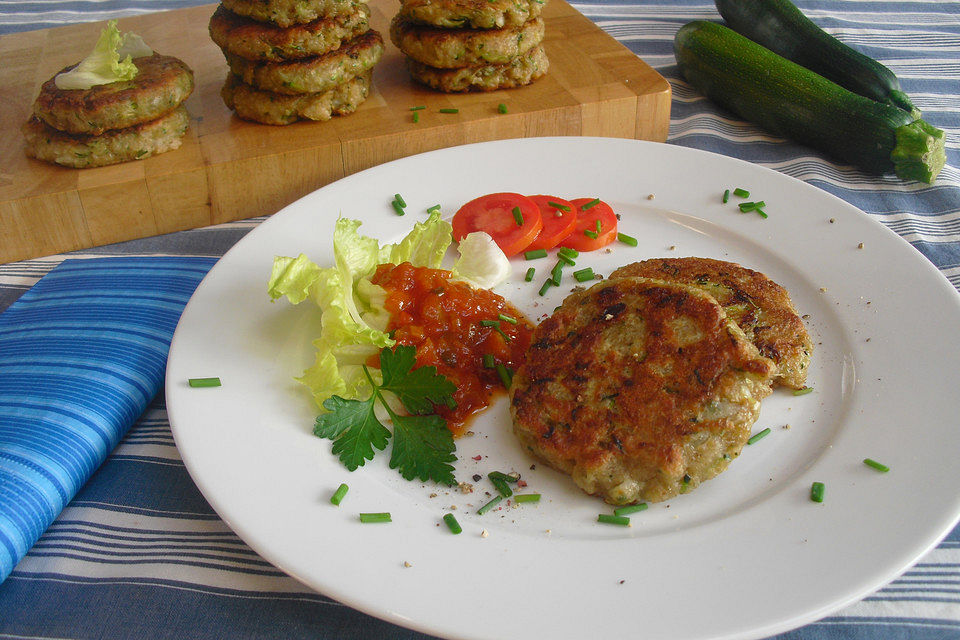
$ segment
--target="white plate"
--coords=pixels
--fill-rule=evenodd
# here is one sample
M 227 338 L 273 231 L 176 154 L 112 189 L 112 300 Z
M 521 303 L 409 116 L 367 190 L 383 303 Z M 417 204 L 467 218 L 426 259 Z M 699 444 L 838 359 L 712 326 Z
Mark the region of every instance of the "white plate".
M 878 589 L 916 561 L 953 527 L 960 512 L 957 411 L 960 297 L 932 265 L 900 238 L 853 207 L 807 184 L 745 162 L 676 146 L 615 139 L 549 138 L 493 142 L 436 151 L 382 165 L 326 186 L 274 215 L 229 251 L 204 280 L 184 312 L 171 347 L 166 386 L 170 420 L 178 447 L 192 477 L 218 514 L 259 554 L 303 583 L 354 608 L 409 628 L 445 637 L 472 639 L 613 637 L 638 634 L 650 638 L 755 638 L 781 632 L 824 616 Z M 780 389 L 766 400 L 755 431 L 770 426 L 770 436 L 748 447 L 726 472 L 693 492 L 634 515 L 629 528 L 597 524 L 596 515 L 610 508 L 526 456 L 511 434 L 505 401 L 491 407 L 473 425 L 474 435 L 458 441 L 458 480 L 495 470 L 517 470 L 543 501 L 476 515 L 490 488 L 485 478 L 471 495 L 408 481 L 386 467 L 386 453 L 352 475 L 330 454 L 330 442 L 311 435 L 316 410 L 294 377 L 312 362 L 318 312 L 267 299 L 266 285 L 274 256 L 306 253 L 319 263 L 330 263 L 332 226 L 337 215 L 365 220 L 361 233 L 394 242 L 434 203 L 450 215 L 465 201 L 490 191 L 545 193 L 568 198 L 601 196 L 621 214 L 621 230 L 640 239 L 636 249 L 616 242 L 611 251 L 583 255 L 577 264 L 605 274 L 625 263 L 656 256 L 703 256 L 732 260 L 764 272 L 789 289 L 816 342 L 809 382 L 815 392 L 798 397 Z M 498 290 L 535 319 L 552 309 L 575 283 L 536 295 L 553 261 L 514 261 L 514 279 Z M 720 202 L 723 190 L 740 186 L 767 203 L 768 220 Z M 390 511 L 392 524 L 359 524 L 360 511 Z M 221 376 L 221 389 L 190 389 L 188 377 Z M 464 533 L 454 537 L 440 522 L 453 505 Z M 820 505 L 808 499 L 812 481 L 825 482 L 826 498 Z M 395 216 L 389 203 L 398 191 L 408 203 L 407 216 Z M 340 508 L 327 500 L 342 481 L 351 487 Z M 883 475 L 861 463 L 866 456 L 888 464 L 892 471 Z M 521 276 L 532 263 L 539 269 L 533 284 Z

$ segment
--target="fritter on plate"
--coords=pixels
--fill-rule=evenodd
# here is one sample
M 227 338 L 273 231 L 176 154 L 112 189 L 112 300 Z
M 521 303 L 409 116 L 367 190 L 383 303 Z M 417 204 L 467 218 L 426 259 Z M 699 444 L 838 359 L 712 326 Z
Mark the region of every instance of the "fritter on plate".
M 107 131 L 99 135 L 83 135 L 71 134 L 56 130 L 34 116 L 22 127 L 28 155 L 37 159 L 73 168 L 89 168 L 142 159 L 180 147 L 189 124 L 189 116 L 184 106 L 179 106 L 169 113 L 154 120 L 122 129 Z
M 324 92 L 307 94 L 291 95 L 279 94 L 255 89 L 241 82 L 230 73 L 221 91 L 221 95 L 227 107 L 235 111 L 238 116 L 244 119 L 271 125 L 286 125 L 301 119 L 320 121 L 330 120 L 334 115 L 344 115 L 354 112 L 368 96 L 372 72 L 368 71 Z
M 233 13 L 221 5 L 212 16 L 209 25 L 210 37 L 222 50 L 249 60 L 277 62 L 325 54 L 339 48 L 342 42 L 356 37 L 369 30 L 370 11 L 366 4 L 357 3 L 350 6 L 344 13 L 285 28 L 243 17 Z
M 449 29 L 420 25 L 396 16 L 391 23 L 390 36 L 393 43 L 407 56 L 425 65 L 437 68 L 459 68 L 477 65 L 505 64 L 540 44 L 544 36 L 544 21 L 540 18 L 534 18 L 521 25 L 494 29 Z
M 289 27 L 296 24 L 308 23 L 318 19 L 351 12 L 359 0 L 222 0 L 221 4 L 228 10 L 238 15 L 262 22 L 269 23 L 282 27 Z
M 154 54 L 132 59 L 139 72 L 134 79 L 93 86 L 88 89 L 58 89 L 54 77 L 44 83 L 34 104 L 34 115 L 55 129 L 73 134 L 97 135 L 109 130 L 122 129 L 145 123 L 171 113 L 191 94 L 194 88 L 193 72 L 184 62 L 174 57 Z M 64 72 L 77 65 L 70 65 Z
M 549 67 L 549 63 L 542 46 L 538 45 L 524 55 L 519 56 L 508 63 L 479 65 L 453 69 L 440 69 L 426 65 L 407 57 L 407 65 L 410 75 L 414 80 L 439 91 L 448 92 L 461 92 L 471 90 L 489 91 L 524 86 L 545 75 Z
M 289 95 L 324 92 L 370 70 L 381 58 L 384 48 L 382 36 L 376 30 L 369 30 L 356 38 L 343 44 L 340 48 L 324 55 L 277 63 L 254 62 L 224 51 L 231 72 L 245 83 L 262 90 Z
M 466 28 L 489 29 L 520 25 L 540 15 L 547 0 L 401 0 L 401 5 L 398 15 L 403 19 L 416 23 L 446 28 Z
M 589 494 L 601 496 L 611 504 L 665 500 L 691 489 L 722 472 L 741 451 L 759 414 L 761 400 L 771 392 L 770 383 L 777 367 L 762 355 L 712 297 L 695 287 L 644 278 L 616 278 L 570 295 L 550 317 L 537 327 L 524 363 L 515 373 L 510 391 L 514 430 L 522 445 L 552 466 L 571 475 L 575 483 Z
M 655 278 L 695 286 L 712 295 L 720 304 L 729 318 L 737 323 L 762 354 L 775 362 L 779 370 L 774 382 L 797 390 L 804 387 L 814 345 L 798 312 L 785 289 L 761 273 L 731 262 L 705 258 L 690 257 L 686 258 L 658 258 L 627 265 L 613 272 L 609 278 L 632 276 Z

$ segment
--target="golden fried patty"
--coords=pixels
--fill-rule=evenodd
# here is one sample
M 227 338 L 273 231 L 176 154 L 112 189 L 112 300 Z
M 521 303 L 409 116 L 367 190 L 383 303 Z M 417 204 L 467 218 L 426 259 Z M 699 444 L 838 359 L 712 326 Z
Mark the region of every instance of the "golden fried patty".
M 224 53 L 232 73 L 245 83 L 262 90 L 291 95 L 322 92 L 330 89 L 368 71 L 380 60 L 384 48 L 382 36 L 376 30 L 370 30 L 350 41 L 346 42 L 338 49 L 324 55 L 277 63 L 253 62 L 229 53 Z
M 599 283 L 586 290 L 572 293 L 552 315 L 537 327 L 524 362 L 514 376 L 510 391 L 514 430 L 524 447 L 557 469 L 570 474 L 580 488 L 613 504 L 665 500 L 693 488 L 723 471 L 745 444 L 776 369 L 770 360 L 763 357 L 713 298 L 694 287 L 644 278 L 616 278 Z
M 510 26 L 518 26 L 540 15 L 547 0 L 401 0 L 401 5 L 398 15 L 403 19 L 416 23 L 446 28 L 466 28 L 489 29 Z
M 521 25 L 494 29 L 448 29 L 415 24 L 396 16 L 391 23 L 390 36 L 392 41 L 404 54 L 425 65 L 437 68 L 460 68 L 476 65 L 505 64 L 540 44 L 544 36 L 544 21 L 540 18 L 534 18 Z
M 258 90 L 242 83 L 230 73 L 221 91 L 221 95 L 227 107 L 235 111 L 238 117 L 265 124 L 278 125 L 286 125 L 301 119 L 320 121 L 330 120 L 334 115 L 344 115 L 354 112 L 368 96 L 372 72 L 368 71 L 325 92 L 296 95 L 288 95 Z
M 505 64 L 489 64 L 450 69 L 441 69 L 425 65 L 411 58 L 407 58 L 407 67 L 412 78 L 416 81 L 437 90 L 445 92 L 461 92 L 471 90 L 489 91 L 524 86 L 543 76 L 549 68 L 549 63 L 542 46 L 538 45 L 527 53 L 517 57 Z
M 695 286 L 712 295 L 721 305 L 730 319 L 737 323 L 762 354 L 775 362 L 779 370 L 774 382 L 795 389 L 804 388 L 813 347 L 813 343 L 798 312 L 785 289 L 762 274 L 734 263 L 706 258 L 685 258 L 663 258 L 651 259 L 621 267 L 612 273 L 609 277 L 639 276 L 653 278 Z
M 34 114 L 55 129 L 74 134 L 96 135 L 108 130 L 126 128 L 153 120 L 169 113 L 181 104 L 194 90 L 193 72 L 184 62 L 174 57 L 154 54 L 132 59 L 139 72 L 134 79 L 95 86 L 89 89 L 64 90 L 57 88 L 53 78 L 44 83 L 34 104 Z M 67 72 L 75 64 L 62 70 Z
M 73 168 L 89 168 L 142 159 L 178 148 L 189 125 L 189 116 L 184 106 L 180 106 L 160 118 L 128 128 L 108 131 L 96 136 L 68 134 L 54 129 L 34 116 L 23 126 L 22 131 L 25 138 L 27 155 L 40 160 Z
M 209 32 L 212 40 L 223 50 L 245 59 L 275 62 L 325 54 L 340 47 L 342 42 L 356 37 L 369 30 L 370 9 L 364 4 L 354 4 L 346 12 L 307 23 L 284 28 L 246 18 L 233 13 L 221 5 L 212 16 L 209 25 Z
M 308 23 L 318 19 L 345 13 L 350 13 L 361 0 L 222 0 L 221 4 L 228 10 L 238 15 L 243 16 L 262 22 L 273 24 L 280 27 L 289 27 L 296 24 Z

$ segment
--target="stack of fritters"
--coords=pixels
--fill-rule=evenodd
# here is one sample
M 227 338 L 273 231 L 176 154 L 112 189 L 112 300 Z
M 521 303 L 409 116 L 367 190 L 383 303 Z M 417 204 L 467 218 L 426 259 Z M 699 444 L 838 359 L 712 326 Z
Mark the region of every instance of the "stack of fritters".
M 132 59 L 139 72 L 132 80 L 96 85 L 88 89 L 58 89 L 54 77 L 44 83 L 34 104 L 33 115 L 21 129 L 27 142 L 26 153 L 37 159 L 73 168 L 88 168 L 141 159 L 180 147 L 189 124 L 189 116 L 182 104 L 194 89 L 193 73 L 187 65 L 175 57 L 154 54 Z M 60 73 L 73 69 L 74 64 Z
M 401 0 L 401 9 L 391 22 L 390 36 L 393 43 L 405 54 L 410 75 L 416 81 L 442 92 L 460 92 L 470 90 L 492 90 L 525 86 L 547 73 L 549 64 L 542 46 L 545 28 L 540 15 L 546 0 Z
M 223 0 L 210 20 L 209 31 L 212 39 L 224 52 L 230 71 L 221 93 L 226 105 L 242 118 L 266 124 L 283 125 L 302 119 L 325 121 L 333 116 L 353 113 L 368 96 L 373 68 L 383 55 L 383 38 L 369 24 L 370 11 L 364 2 L 345 0 Z
M 786 290 L 760 273 L 729 262 L 699 258 L 661 259 L 632 264 L 615 271 L 608 280 L 570 295 L 556 311 L 536 329 L 523 365 L 515 373 L 510 391 L 515 433 L 527 449 L 554 467 L 569 474 L 580 488 L 613 504 L 665 500 L 688 491 L 725 470 L 742 449 L 759 414 L 761 400 L 770 394 L 772 384 L 801 389 L 805 383 L 813 344 Z

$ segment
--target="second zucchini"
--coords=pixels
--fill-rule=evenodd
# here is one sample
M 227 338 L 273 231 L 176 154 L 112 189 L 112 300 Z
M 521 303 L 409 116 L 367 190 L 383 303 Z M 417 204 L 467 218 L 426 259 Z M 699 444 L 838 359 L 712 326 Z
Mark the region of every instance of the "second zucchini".
M 771 132 L 821 150 L 837 159 L 874 173 L 895 172 L 900 178 L 932 183 L 946 160 L 943 132 L 899 108 L 858 95 L 719 24 L 706 21 L 695 21 L 682 26 L 673 40 L 678 67 L 686 80 L 713 101 Z

